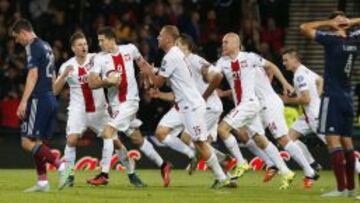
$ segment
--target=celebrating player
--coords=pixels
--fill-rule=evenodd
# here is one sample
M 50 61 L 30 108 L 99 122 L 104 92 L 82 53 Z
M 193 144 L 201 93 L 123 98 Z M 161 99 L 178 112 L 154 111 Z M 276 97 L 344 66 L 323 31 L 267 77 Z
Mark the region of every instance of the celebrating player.
M 78 140 L 86 129 L 89 128 L 97 134 L 101 136 L 101 131 L 103 127 L 109 119 L 106 107 L 107 107 L 103 88 L 99 89 L 91 90 L 87 81 L 88 74 L 93 67 L 93 59 L 95 54 L 88 53 L 88 47 L 86 38 L 84 34 L 80 32 L 75 32 L 70 39 L 70 44 L 75 56 L 66 61 L 60 68 L 58 77 L 54 84 L 54 90 L 55 94 L 59 94 L 67 81 L 70 88 L 70 103 L 68 107 L 67 138 L 67 143 L 64 152 L 64 158 L 67 166 L 71 168 L 74 166 L 76 158 L 76 147 Z M 128 159 L 127 154 L 127 150 L 116 135 L 113 141 L 121 163 L 124 165 L 127 170 L 128 176 L 131 183 L 138 187 L 143 187 L 144 185 L 134 172 L 135 164 L 133 160 Z M 59 187 L 62 188 L 73 184 L 73 174 Z M 72 170 L 68 170 L 70 173 Z
M 155 150 L 153 146 L 148 140 L 143 138 L 139 129 L 141 122 L 135 118 L 139 107 L 139 95 L 137 82 L 135 77 L 134 60 L 140 68 L 147 63 L 133 44 L 121 45 L 116 45 L 116 37 L 114 31 L 108 27 L 104 27 L 98 31 L 98 35 L 99 45 L 103 52 L 99 53 L 94 59 L 94 68 L 90 71 L 89 80 L 90 87 L 94 89 L 99 88 L 107 88 L 111 111 L 111 119 L 105 126 L 102 135 L 104 138 L 104 145 L 107 145 L 107 150 L 103 150 L 103 156 L 109 157 L 110 159 L 103 160 L 107 166 L 110 166 L 111 155 L 113 151 L 112 137 L 119 131 L 124 133 L 131 138 L 132 142 L 139 147 L 140 150 L 161 169 L 161 174 L 166 188 L 170 183 L 170 173 L 171 167 L 169 163 L 165 162 Z M 92 179 L 88 180 L 89 184 L 97 185 L 106 184 L 109 169 L 108 167 L 104 170 L 99 175 Z
M 148 76 L 155 87 L 161 87 L 165 82 L 167 78 L 170 82 L 175 98 L 176 107 L 180 113 L 185 129 L 191 136 L 195 146 L 201 157 L 212 170 L 215 176 L 215 181 L 211 188 L 217 189 L 229 185 L 230 181 L 222 170 L 215 155 L 206 141 L 208 137 L 205 120 L 206 103 L 197 89 L 194 81 L 190 79 L 192 74 L 190 68 L 186 63 L 184 53 L 179 48 L 175 46 L 175 42 L 179 35 L 178 29 L 174 26 L 167 25 L 162 28 L 158 37 L 159 47 L 166 53 L 162 61 L 158 74 L 154 74 L 153 70 L 151 66 L 146 66 L 142 67 L 143 73 Z

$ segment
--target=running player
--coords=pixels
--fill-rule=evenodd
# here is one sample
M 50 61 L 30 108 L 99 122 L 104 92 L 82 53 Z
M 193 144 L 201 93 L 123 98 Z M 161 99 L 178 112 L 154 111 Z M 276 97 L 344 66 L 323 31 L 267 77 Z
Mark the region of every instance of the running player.
M 53 129 L 58 105 L 55 97 L 52 91 L 52 82 L 55 78 L 54 65 L 54 56 L 51 48 L 49 44 L 37 37 L 30 22 L 24 19 L 20 19 L 12 26 L 11 34 L 15 41 L 25 47 L 27 59 L 26 67 L 28 72 L 25 86 L 21 101 L 17 110 L 17 116 L 22 120 L 21 129 L 21 140 L 22 148 L 27 151 L 32 153 L 34 159 L 38 177 L 36 185 L 23 191 L 26 192 L 48 192 L 50 188 L 47 175 L 46 166 L 46 162 L 55 165 L 63 178 L 59 180 L 59 186 L 67 177 L 62 175 L 65 171 L 65 164 L 58 158 L 51 153 L 50 148 L 43 142 L 49 140 L 53 133 Z
M 68 107 L 68 118 L 66 131 L 67 133 L 67 143 L 64 152 L 64 157 L 67 167 L 73 168 L 76 158 L 76 146 L 80 137 L 85 130 L 89 128 L 98 135 L 101 135 L 101 130 L 110 117 L 107 112 L 106 106 L 107 107 L 103 88 L 99 89 L 91 90 L 88 84 L 87 79 L 88 73 L 93 67 L 93 59 L 95 54 L 88 53 L 88 46 L 86 38 L 84 34 L 80 32 L 75 32 L 70 39 L 70 44 L 75 56 L 71 58 L 61 65 L 58 77 L 54 84 L 54 91 L 55 95 L 59 94 L 65 85 L 65 83 L 68 83 L 70 90 L 70 103 Z M 124 165 L 127 171 L 130 182 L 137 187 L 143 187 L 144 185 L 135 173 L 135 162 L 127 157 L 127 150 L 116 135 L 113 141 L 121 163 Z M 73 184 L 74 180 L 74 176 L 70 175 L 68 179 L 60 187 L 60 189 Z M 70 173 L 72 170 L 68 170 Z
M 300 26 L 301 32 L 307 37 L 314 40 L 324 46 L 325 51 L 324 84 L 324 91 L 321 101 L 318 132 L 326 135 L 326 139 L 331 157 L 330 162 L 335 174 L 337 184 L 337 188 L 333 191 L 322 195 L 326 197 L 353 196 L 355 187 L 354 175 L 355 165 L 355 160 L 354 149 L 352 139 L 352 132 L 354 112 L 350 81 L 351 77 L 351 72 L 354 65 L 354 61 L 360 50 L 360 32 L 359 28 L 353 30 L 353 26 L 360 25 L 360 18 L 351 19 L 347 18 L 344 12 L 338 11 L 331 14 L 329 20 L 325 20 L 305 23 Z M 330 31 L 321 31 L 320 28 L 330 28 Z
M 238 35 L 234 33 L 229 33 L 224 36 L 222 45 L 223 51 L 223 55 L 217 62 L 216 66 L 219 72 L 222 72 L 230 85 L 232 91 L 235 107 L 223 120 L 219 125 L 219 136 L 224 142 L 226 146 L 232 154 L 237 160 L 237 165 L 234 171 L 234 176 L 239 177 L 246 171 L 249 169 L 240 152 L 236 139 L 231 133 L 232 130 L 241 131 L 246 127 L 249 131 L 249 135 L 256 143 L 271 159 L 279 169 L 283 177 L 282 183 L 279 189 L 287 189 L 294 178 L 295 174 L 289 170 L 279 154 L 277 148 L 273 145 L 271 145 L 264 135 L 265 133 L 261 123 L 260 114 L 261 107 L 255 92 L 256 70 L 260 66 L 257 58 L 252 53 L 240 52 L 240 40 Z M 291 86 L 285 86 L 284 91 L 290 91 L 292 90 Z
M 89 80 L 89 86 L 94 89 L 99 88 L 107 88 L 107 95 L 110 103 L 111 113 L 111 119 L 105 126 L 102 135 L 104 138 L 104 145 L 107 145 L 107 150 L 103 150 L 103 156 L 110 153 L 110 158 L 113 151 L 112 136 L 119 131 L 125 133 L 140 150 L 161 169 L 161 174 L 166 188 L 170 183 L 170 173 L 171 167 L 169 163 L 165 162 L 155 150 L 153 146 L 148 140 L 143 138 L 139 129 L 141 122 L 137 122 L 136 116 L 139 106 L 139 96 L 137 82 L 135 77 L 134 60 L 140 68 L 147 63 L 133 44 L 121 45 L 116 45 L 116 36 L 113 30 L 109 27 L 104 27 L 98 31 L 98 35 L 99 45 L 103 51 L 94 57 L 94 68 L 90 71 Z M 98 185 L 107 184 L 108 168 L 94 178 L 87 181 L 89 184 Z M 106 161 L 106 165 L 110 166 L 110 160 L 102 160 Z
M 158 37 L 159 47 L 166 53 L 162 61 L 158 74 L 154 74 L 152 66 L 146 66 L 142 67 L 142 71 L 149 79 L 155 87 L 160 87 L 165 83 L 166 79 L 171 83 L 171 87 L 175 96 L 175 101 L 176 107 L 180 113 L 183 124 L 186 130 L 191 136 L 195 146 L 201 157 L 212 170 L 215 176 L 215 181 L 211 188 L 217 189 L 229 185 L 230 181 L 222 170 L 215 155 L 206 141 L 207 141 L 208 133 L 206 127 L 205 119 L 206 103 L 197 89 L 194 81 L 190 79 L 192 74 L 190 68 L 186 63 L 184 53 L 179 48 L 175 46 L 175 42 L 179 35 L 178 29 L 174 26 L 167 25 L 162 28 Z

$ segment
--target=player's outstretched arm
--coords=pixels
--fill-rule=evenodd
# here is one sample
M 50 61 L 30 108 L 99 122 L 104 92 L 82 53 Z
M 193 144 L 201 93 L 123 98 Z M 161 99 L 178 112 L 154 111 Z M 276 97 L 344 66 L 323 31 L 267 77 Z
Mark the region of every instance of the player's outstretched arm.
M 65 85 L 67 78 L 69 74 L 73 69 L 73 67 L 71 66 L 67 66 L 63 72 L 58 76 L 53 84 L 53 91 L 54 95 L 56 95 L 60 94 L 60 93 Z
M 88 77 L 88 83 L 90 88 L 92 89 L 105 88 L 113 86 L 118 85 L 119 81 L 119 77 L 118 79 L 115 75 L 105 79 L 101 79 L 99 75 L 91 71 Z
M 296 105 L 307 105 L 309 104 L 311 99 L 310 96 L 309 90 L 303 90 L 305 91 L 301 91 L 300 94 L 295 97 L 290 97 L 287 95 L 280 96 L 285 104 Z
M 282 85 L 284 93 L 283 91 L 283 93 L 288 95 L 294 92 L 294 88 L 290 85 L 281 72 L 277 66 L 273 63 L 267 60 L 265 62 L 264 68 L 268 71 L 269 71 L 274 74 L 275 77 L 279 80 Z
M 332 29 L 339 30 L 340 28 L 340 22 L 338 22 L 334 20 L 324 20 L 322 21 L 315 21 L 304 23 L 300 25 L 300 30 L 302 34 L 311 39 L 315 39 L 317 29 L 327 27 L 334 28 Z
M 160 89 L 155 88 L 151 88 L 148 93 L 149 93 L 150 97 L 153 98 L 160 99 L 166 101 L 172 102 L 175 101 L 175 95 L 171 92 L 162 92 L 158 90 Z
M 37 82 L 38 76 L 38 68 L 34 67 L 34 68 L 29 69 L 27 76 L 27 77 L 24 90 L 21 101 L 17 110 L 17 116 L 21 119 L 25 118 L 26 114 L 26 109 L 28 100 L 30 97 L 32 93 Z
M 141 66 L 139 66 L 141 70 L 141 73 L 145 75 L 150 82 L 155 88 L 159 88 L 163 86 L 166 80 L 166 78 L 157 74 L 158 71 L 155 71 L 153 66 L 149 65 L 151 64 L 146 63 Z

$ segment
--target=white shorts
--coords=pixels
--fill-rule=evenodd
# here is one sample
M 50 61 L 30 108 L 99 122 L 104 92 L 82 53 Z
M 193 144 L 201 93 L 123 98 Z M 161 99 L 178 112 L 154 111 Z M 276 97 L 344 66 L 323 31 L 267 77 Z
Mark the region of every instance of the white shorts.
M 269 107 L 264 107 L 260 112 L 262 123 L 265 128 L 267 127 L 274 138 L 277 139 L 285 135 L 288 135 L 288 127 L 287 127 L 284 115 L 284 106 L 282 105 L 277 105 Z
M 208 136 L 208 132 L 206 127 L 205 116 L 206 108 L 205 106 L 201 106 L 193 109 L 188 108 L 190 109 L 187 110 L 179 113 L 183 122 L 185 129 L 185 131 L 189 133 L 193 141 L 207 141 Z
M 86 113 L 81 111 L 75 110 L 70 110 L 68 114 L 68 118 L 66 130 L 67 135 L 74 134 L 81 136 L 84 131 L 88 128 L 89 128 L 99 136 L 100 136 L 101 133 L 103 128 L 106 123 L 110 118 L 110 117 L 106 110 L 104 109 L 105 110 L 100 110 L 96 112 L 90 113 Z
M 107 124 L 113 127 L 119 131 L 124 133 L 128 136 L 130 136 L 134 131 L 136 129 L 140 127 L 142 123 L 140 120 L 136 119 L 136 115 L 139 107 L 139 103 L 136 101 L 127 101 L 123 103 L 122 103 L 118 106 L 114 108 L 112 108 L 112 114 L 110 119 L 108 123 Z
M 309 118 L 308 123 L 306 120 L 304 115 L 302 116 L 296 120 L 292 127 L 292 129 L 298 132 L 302 135 L 305 136 L 313 133 L 317 135 L 319 139 L 326 143 L 325 136 L 325 135 L 317 133 L 318 121 L 317 117 L 313 119 Z
M 171 108 L 162 118 L 157 126 L 161 126 L 170 128 L 171 130 L 169 134 L 171 136 L 177 136 L 182 132 L 186 129 L 185 128 L 183 122 L 181 118 L 181 113 L 176 110 L 175 108 Z M 218 111 L 212 111 L 207 109 L 205 115 L 206 128 L 212 138 L 213 141 L 216 141 L 217 137 L 217 130 L 219 119 L 221 115 L 222 112 Z
M 260 115 L 259 116 L 260 110 L 260 106 L 257 100 L 255 99 L 250 99 L 243 101 L 237 106 L 229 113 L 225 117 L 223 120 L 234 129 L 238 129 L 246 126 L 250 133 L 250 137 L 254 136 L 256 134 L 264 135 L 265 134 L 264 129 L 262 125 Z

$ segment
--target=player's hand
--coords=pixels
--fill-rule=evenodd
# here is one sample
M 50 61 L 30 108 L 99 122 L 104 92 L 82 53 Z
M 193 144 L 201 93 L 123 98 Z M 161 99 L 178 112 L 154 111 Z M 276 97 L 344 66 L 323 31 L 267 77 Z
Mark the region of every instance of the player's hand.
M 118 71 L 114 71 L 110 72 L 107 76 L 106 81 L 110 84 L 116 86 L 120 85 L 121 79 L 121 73 Z
M 69 77 L 68 76 L 74 69 L 75 68 L 71 65 L 67 66 L 66 66 L 64 71 L 62 75 L 62 77 L 67 78 L 65 77 Z
M 159 98 L 159 96 L 160 92 L 158 88 L 150 88 L 148 92 L 148 94 L 150 97 L 151 98 Z
M 288 95 L 279 95 L 283 102 L 286 104 L 288 103 L 289 97 Z
M 291 85 L 287 83 L 288 84 L 283 84 L 283 94 L 285 95 L 289 95 L 293 94 L 295 90 Z
M 141 71 L 141 73 L 145 75 L 149 75 L 151 74 L 153 69 L 153 65 L 150 65 L 150 64 L 146 62 L 147 63 L 142 63 L 141 67 L 140 65 L 139 67 Z
M 20 102 L 20 103 L 17 110 L 16 114 L 22 121 L 26 116 L 26 112 L 27 102 Z

